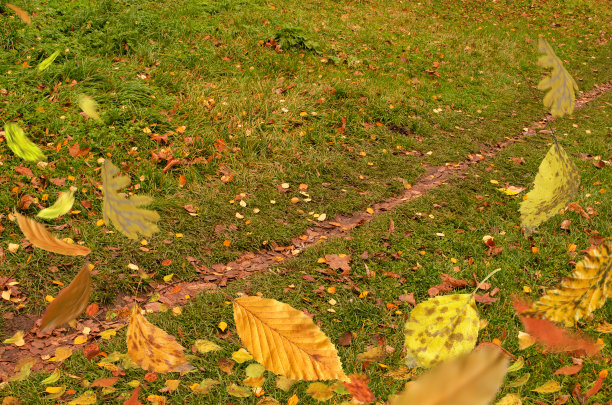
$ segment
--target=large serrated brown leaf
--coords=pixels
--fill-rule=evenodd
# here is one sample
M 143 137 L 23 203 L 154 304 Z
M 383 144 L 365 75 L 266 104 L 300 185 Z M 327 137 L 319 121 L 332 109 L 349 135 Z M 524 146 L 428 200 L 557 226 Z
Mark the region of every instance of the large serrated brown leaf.
M 243 344 L 253 356 L 255 360 L 271 371 L 289 378 L 303 380 L 327 380 L 336 379 L 349 381 L 344 372 L 335 347 L 327 336 L 314 324 L 312 320 L 302 312 L 276 300 L 250 296 L 234 300 L 234 317 L 237 330 Z
M 148 322 L 140 312 L 138 307 L 134 305 L 127 333 L 127 340 L 128 354 L 132 360 L 145 370 L 160 373 L 188 371 L 194 369 L 187 360 L 183 352 L 185 349 L 177 342 L 175 338 L 159 328 Z
M 16 212 L 15 214 L 19 227 L 28 240 L 35 246 L 42 249 L 59 254 L 75 256 L 79 255 L 86 256 L 92 251 L 87 247 L 74 244 L 70 244 L 56 238 L 41 224 Z
M 87 262 L 68 286 L 60 291 L 57 297 L 49 304 L 43 316 L 41 326 L 41 332 L 45 332 L 63 324 L 67 323 L 79 316 L 85 309 L 89 300 L 91 291 L 91 280 L 89 268 L 89 264 Z
M 491 347 L 484 347 L 466 355 L 440 364 L 420 377 L 399 395 L 395 395 L 389 398 L 390 405 L 485 405 L 491 402 L 502 383 L 507 370 L 508 359 L 499 348 Z

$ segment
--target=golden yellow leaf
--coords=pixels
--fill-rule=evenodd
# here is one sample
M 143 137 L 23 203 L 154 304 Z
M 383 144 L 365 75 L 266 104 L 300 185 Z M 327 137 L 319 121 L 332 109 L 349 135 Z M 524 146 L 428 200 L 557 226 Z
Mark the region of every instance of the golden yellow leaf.
M 199 353 L 204 354 L 209 352 L 221 350 L 221 347 L 215 343 L 208 340 L 203 339 L 199 339 L 195 341 L 194 345 Z
M 57 50 L 47 58 L 40 62 L 38 66 L 38 71 L 42 71 L 49 67 L 53 62 L 60 54 L 60 50 Z
M 56 399 L 60 397 L 64 394 L 66 390 L 66 386 L 59 386 L 55 387 L 46 387 L 45 392 L 46 392 L 50 395 L 45 396 L 45 399 Z
M 37 214 L 37 217 L 48 219 L 53 219 L 61 216 L 69 212 L 73 205 L 75 200 L 74 193 L 71 189 L 67 191 L 62 193 L 53 205 L 42 210 Z
M 33 220 L 15 212 L 19 227 L 28 240 L 35 246 L 44 250 L 60 254 L 73 256 L 78 255 L 85 256 L 92 251 L 88 248 L 80 245 L 70 244 L 56 238 L 42 225 Z
M 245 350 L 244 349 L 240 349 L 237 351 L 232 353 L 232 359 L 237 363 L 241 364 L 245 362 L 249 361 L 253 359 L 253 356 Z
M 519 350 L 523 350 L 535 344 L 536 340 L 534 337 L 527 333 L 520 331 L 518 333 Z
M 9 344 L 15 344 L 15 346 L 23 346 L 25 343 L 24 338 L 23 340 L 24 335 L 24 331 L 19 330 L 10 338 L 5 339 L 2 343 Z
M 299 397 L 298 399 L 297 395 L 293 394 L 289 399 L 288 398 L 287 405 L 296 405 L 299 401 Z
M 137 239 L 139 233 L 145 236 L 150 236 L 154 233 L 160 231 L 155 223 L 160 218 L 157 212 L 140 208 L 138 206 L 150 204 L 152 202 L 152 198 L 145 196 L 133 196 L 129 199 L 123 197 L 119 194 L 118 190 L 129 185 L 130 181 L 128 176 L 120 176 L 114 177 L 120 170 L 111 163 L 107 158 L 104 163 L 102 170 L 103 194 L 104 194 L 103 207 L 103 218 L 106 225 L 111 221 L 116 228 L 130 239 Z
M 575 103 L 575 91 L 578 91 L 578 86 L 572 77 L 565 69 L 562 62 L 555 54 L 552 48 L 544 38 L 540 37 L 538 45 L 539 51 L 545 54 L 538 59 L 538 64 L 544 67 L 553 69 L 550 76 L 541 80 L 538 85 L 538 89 L 542 90 L 546 90 L 550 89 L 545 96 L 543 102 L 545 106 L 551 108 L 551 114 L 555 117 L 560 117 L 566 114 L 570 114 L 573 112 Z
M 284 391 L 288 392 L 293 385 L 297 382 L 297 380 L 291 379 L 286 377 L 282 375 L 278 375 L 277 378 L 276 383 L 276 387 Z
M 98 112 L 98 105 L 96 101 L 92 98 L 86 95 L 80 94 L 77 100 L 79 107 L 91 118 L 99 122 L 103 122 L 102 121 Z
M 495 395 L 502 383 L 507 369 L 508 359 L 499 348 L 487 346 L 468 354 L 442 363 L 428 372 L 422 375 L 404 391 L 398 395 L 390 396 L 389 405 L 446 405 L 450 404 L 457 405 L 483 405 L 488 404 L 494 399 Z
M 233 383 L 229 386 L 228 386 L 226 390 L 229 395 L 236 397 L 245 398 L 250 396 L 251 394 L 251 389 L 247 387 L 237 385 Z
M 265 371 L 265 368 L 260 364 L 256 363 L 252 363 L 247 366 L 245 370 L 245 373 L 247 377 L 255 377 L 255 378 L 259 377 L 263 375 Z
M 57 297 L 49 304 L 43 316 L 41 326 L 41 332 L 45 332 L 63 324 L 67 323 L 79 316 L 86 308 L 89 301 L 91 290 L 91 279 L 88 262 L 86 263 L 68 286 L 61 290 Z
M 496 403 L 495 405 L 522 405 L 522 402 L 519 395 L 517 394 L 507 394 L 497 402 Z
M 550 380 L 533 390 L 532 391 L 540 393 L 553 393 L 557 392 L 561 390 L 561 386 L 559 382 L 554 380 Z
M 147 400 L 153 405 L 165 405 L 166 403 L 166 397 L 158 395 L 151 394 L 147 396 Z
M 209 393 L 211 388 L 215 385 L 219 384 L 219 381 L 207 378 L 207 379 L 202 380 L 202 382 L 198 384 L 199 383 L 195 383 L 190 386 L 190 388 L 194 393 L 201 394 L 205 394 Z
M 525 233 L 528 235 L 541 224 L 556 214 L 568 204 L 577 193 L 580 182 L 580 177 L 578 169 L 572 160 L 561 146 L 555 142 L 541 163 L 534 182 L 534 188 L 526 195 L 526 199 L 520 204 L 521 224 L 525 229 Z
M 5 6 L 10 9 L 13 10 L 22 21 L 29 25 L 31 24 L 31 19 L 27 12 L 17 6 L 14 5 L 9 3 L 5 3 Z
M 506 385 L 506 388 L 516 388 L 521 387 L 527 383 L 529 381 L 530 377 L 530 373 L 527 373 L 512 382 Z
M 272 299 L 267 299 L 254 296 L 246 296 L 234 300 L 234 318 L 239 337 L 258 363 L 276 374 L 281 374 L 289 378 L 304 380 L 328 380 L 332 379 L 349 380 L 344 372 L 336 349 L 327 336 L 316 326 L 312 320 L 302 312 L 288 305 Z
M 612 242 L 606 241 L 597 248 L 589 251 L 585 259 L 577 264 L 571 276 L 563 279 L 559 288 L 550 290 L 526 311 L 520 315 L 534 318 L 543 318 L 555 322 L 563 323 L 569 327 L 574 325 L 577 320 L 590 314 L 595 310 L 602 307 L 605 303 L 612 287 Z
M 97 397 L 95 392 L 91 390 L 89 390 L 82 394 L 78 397 L 68 402 L 68 405 L 89 405 L 96 404 L 97 402 Z
M 161 373 L 172 372 L 182 372 L 194 369 L 188 362 L 183 352 L 184 348 L 177 342 L 175 338 L 164 331 L 148 322 L 140 312 L 138 307 L 134 306 L 130 320 L 127 333 L 127 339 L 128 353 L 131 359 L 143 369 L 149 371 Z
M 169 392 L 171 392 L 175 391 L 178 387 L 180 383 L 180 380 L 166 380 L 165 383 L 165 387 L 167 387 Z
M 307 389 L 306 393 L 316 400 L 320 402 L 326 401 L 330 399 L 334 396 L 334 391 L 327 385 L 323 383 L 319 382 L 310 383 Z
M 7 123 L 4 128 L 5 130 L 5 138 L 8 146 L 15 154 L 25 160 L 35 162 L 47 160 L 44 154 L 40 149 L 40 148 L 26 137 L 22 128 L 15 123 Z
M 55 356 L 49 359 L 50 362 L 61 362 L 65 360 L 70 357 L 73 353 L 72 349 L 68 347 L 64 346 L 60 346 L 62 347 L 57 347 L 55 350 Z
M 479 330 L 479 320 L 475 300 L 471 294 L 452 294 L 454 295 L 437 296 L 419 304 L 412 309 L 409 319 L 404 326 L 406 354 L 406 362 L 409 367 L 419 366 L 428 368 L 442 361 L 470 352 L 475 346 Z

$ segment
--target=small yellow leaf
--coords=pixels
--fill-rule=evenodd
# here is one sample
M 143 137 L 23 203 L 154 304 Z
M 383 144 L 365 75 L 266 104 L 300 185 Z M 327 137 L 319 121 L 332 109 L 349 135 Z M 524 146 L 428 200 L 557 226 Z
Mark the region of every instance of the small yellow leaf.
M 172 279 L 174 275 L 174 273 L 170 273 L 172 274 L 165 275 L 163 278 L 164 281 L 166 282 L 170 282 Z
M 37 215 L 37 217 L 48 219 L 52 219 L 57 218 L 69 212 L 73 205 L 75 200 L 74 193 L 71 189 L 62 193 L 53 205 L 40 211 Z
M 101 338 L 107 340 L 111 339 L 112 337 L 116 335 L 116 329 L 108 329 L 101 332 L 100 335 Z
M 557 392 L 561 390 L 561 386 L 559 382 L 554 380 L 550 380 L 545 383 L 537 388 L 532 390 L 532 391 L 540 393 L 553 393 Z
M 524 360 L 522 356 L 521 356 L 511 365 L 508 368 L 508 373 L 518 371 L 524 367 Z
M 219 384 L 220 383 L 216 380 L 210 379 L 208 378 L 203 380 L 200 384 L 196 383 L 192 384 L 190 388 L 194 393 L 199 394 L 205 394 L 209 393 L 211 388 L 215 385 Z
M 174 391 L 178 388 L 180 381 L 181 380 L 166 380 L 165 383 L 165 387 L 167 387 L 170 393 Z
M 246 376 L 255 378 L 259 377 L 263 375 L 265 371 L 265 368 L 260 364 L 257 363 L 253 363 L 248 365 L 245 371 Z
M 87 337 L 83 335 L 79 335 L 74 339 L 74 343 L 75 345 L 79 345 L 87 342 L 88 338 Z
M 530 378 L 530 373 L 526 373 L 526 374 L 522 376 L 510 383 L 506 385 L 506 388 L 516 388 L 524 386 L 529 380 Z
M 253 356 L 244 349 L 240 349 L 237 351 L 232 353 L 232 359 L 235 361 L 240 364 L 249 361 L 253 359 Z
M 102 121 L 98 112 L 98 105 L 96 101 L 92 98 L 88 96 L 82 94 L 78 96 L 77 101 L 80 108 L 91 118 L 99 122 L 103 122 Z
M 39 72 L 44 70 L 48 68 L 60 54 L 60 50 L 56 50 L 47 58 L 40 62 L 37 68 Z
M 24 335 L 23 331 L 19 330 L 10 338 L 4 340 L 3 343 L 8 344 L 14 344 L 19 347 L 24 345 L 25 343 L 24 338 L 23 340 Z
M 215 343 L 207 340 L 201 339 L 197 339 L 194 344 L 199 353 L 204 354 L 209 352 L 221 350 L 221 347 Z
M 242 386 L 239 386 L 233 383 L 232 383 L 226 390 L 229 395 L 236 397 L 245 398 L 250 396 L 251 392 L 250 388 Z
M 326 401 L 330 399 L 334 396 L 334 391 L 327 385 L 323 383 L 319 382 L 314 382 L 309 385 L 306 391 L 306 393 L 315 399 L 320 402 Z
M 70 357 L 73 353 L 72 349 L 68 347 L 64 346 L 56 348 L 55 352 L 55 356 L 48 360 L 51 362 L 61 362 L 65 360 Z
M 56 399 L 60 397 L 64 394 L 66 390 L 66 386 L 60 386 L 56 387 L 46 387 L 45 392 L 47 392 L 49 395 L 46 396 L 45 399 Z
M 277 378 L 276 383 L 276 387 L 286 392 L 288 392 L 293 385 L 297 382 L 297 380 L 291 379 L 281 375 L 280 374 Z
M 92 405 L 97 403 L 97 397 L 95 392 L 91 390 L 89 390 L 82 394 L 78 397 L 72 400 L 67 404 L 69 405 Z
M 520 331 L 518 332 L 519 350 L 523 350 L 533 345 L 536 341 L 534 337 L 527 333 Z
M 287 402 L 287 405 L 297 405 L 299 401 L 297 395 L 293 394 L 289 399 Z

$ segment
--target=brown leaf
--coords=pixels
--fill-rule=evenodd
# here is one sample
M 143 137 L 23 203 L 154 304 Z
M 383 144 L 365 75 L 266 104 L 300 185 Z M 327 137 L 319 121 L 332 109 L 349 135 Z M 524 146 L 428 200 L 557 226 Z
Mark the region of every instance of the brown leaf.
M 376 401 L 376 398 L 369 387 L 367 383 L 371 380 L 368 377 L 362 374 L 353 374 L 349 376 L 350 380 L 349 382 L 344 382 L 343 384 L 346 389 L 352 396 L 354 401 L 361 403 L 370 403 Z
M 22 20 L 24 22 L 29 25 L 31 24 L 31 19 L 27 12 L 20 8 L 14 5 L 9 3 L 5 3 L 5 7 L 9 8 L 15 12 Z
M 119 377 L 103 377 L 105 378 L 100 378 L 91 383 L 90 387 L 110 387 L 112 386 L 118 381 Z
M 456 288 L 460 288 L 464 287 L 468 285 L 467 281 L 453 278 L 453 277 L 447 274 L 441 274 L 440 277 L 443 281 L 439 285 L 431 287 L 428 291 L 429 297 L 433 297 L 441 293 L 446 293 L 451 291 Z
M 600 235 L 592 235 L 589 239 L 589 241 L 592 245 L 597 246 L 601 245 L 606 239 L 606 238 Z
M 369 362 L 376 361 L 380 361 L 387 357 L 387 354 L 382 346 L 376 346 L 365 352 L 361 353 L 357 355 L 357 360 L 362 362 L 369 361 Z
M 338 345 L 341 346 L 347 346 L 351 345 L 353 337 L 353 335 L 351 331 L 345 331 L 340 337 L 338 340 Z
M 93 343 L 95 344 L 90 344 L 84 347 L 83 351 L 85 356 L 88 360 L 90 360 L 100 354 L 100 352 L 98 344 Z
M 565 366 L 558 369 L 554 372 L 554 375 L 572 375 L 577 373 L 582 369 L 583 365 L 583 360 L 579 358 L 573 358 L 574 365 L 572 366 Z
M 336 270 L 340 269 L 344 272 L 342 273 L 347 275 L 351 268 L 349 264 L 351 260 L 350 255 L 339 254 L 326 254 L 325 257 L 326 262 L 331 269 Z
M 43 316 L 40 329 L 42 333 L 58 326 L 69 322 L 77 317 L 86 308 L 91 292 L 91 278 L 89 268 L 89 263 L 86 263 L 70 284 L 66 288 L 62 289 L 58 295 L 48 306 Z
M 560 224 L 561 229 L 565 230 L 569 230 L 569 229 L 571 225 L 571 221 L 568 219 L 566 219 L 562 221 L 561 226 Z
M 15 213 L 19 226 L 26 237 L 34 246 L 52 252 L 65 255 L 72 255 L 70 256 L 80 255 L 84 256 L 89 254 L 91 251 L 88 247 L 73 244 L 69 244 L 56 238 L 46 230 L 44 226 L 31 219 L 24 216 L 18 213 Z
M 490 305 L 498 301 L 498 298 L 495 298 L 491 297 L 489 292 L 485 293 L 487 294 L 474 294 L 474 297 L 475 301 L 484 304 L 488 304 Z
M 33 172 L 29 168 L 21 166 L 15 166 L 14 169 L 17 173 L 21 175 L 26 177 L 31 178 L 33 177 Z
M 233 373 L 233 368 L 236 363 L 232 359 L 222 357 L 218 359 L 217 364 L 219 368 L 227 374 L 230 375 Z
M 414 293 L 410 293 L 408 294 L 403 294 L 399 296 L 399 299 L 400 301 L 408 303 L 413 306 L 416 306 L 416 302 L 414 297 Z

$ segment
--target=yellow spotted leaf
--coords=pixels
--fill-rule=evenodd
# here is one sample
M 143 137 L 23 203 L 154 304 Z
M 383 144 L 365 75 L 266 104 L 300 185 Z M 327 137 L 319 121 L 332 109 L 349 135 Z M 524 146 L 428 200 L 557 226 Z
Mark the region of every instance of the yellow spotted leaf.
M 520 206 L 521 224 L 525 229 L 527 235 L 531 234 L 533 230 L 556 214 L 568 204 L 577 193 L 580 182 L 580 175 L 577 167 L 561 146 L 555 142 L 541 163 L 534 182 L 534 188 L 526 196 L 526 200 L 522 201 Z
M 31 24 L 31 19 L 28 13 L 19 7 L 9 3 L 5 3 L 5 6 L 10 9 L 13 10 L 22 21 L 29 25 Z
M 128 176 L 121 176 L 113 177 L 120 171 L 109 160 L 105 160 L 102 170 L 103 194 L 104 194 L 103 207 L 103 218 L 106 225 L 111 221 L 116 228 L 130 239 L 137 239 L 139 233 L 145 236 L 149 236 L 160 230 L 155 223 L 160 217 L 156 211 L 137 208 L 142 205 L 146 205 L 152 203 L 152 198 L 145 196 L 133 196 L 129 199 L 123 197 L 119 194 L 118 190 L 129 185 L 130 181 Z
M 62 193 L 53 205 L 40 211 L 37 215 L 37 217 L 48 219 L 53 219 L 61 216 L 69 212 L 73 205 L 75 200 L 74 193 L 71 189 L 67 191 Z
M 46 157 L 40 148 L 26 137 L 22 128 L 14 123 L 7 123 L 4 128 L 5 132 L 5 138 L 8 146 L 16 155 L 25 160 L 34 162 L 45 161 Z
M 19 227 L 28 240 L 35 246 L 44 250 L 60 254 L 74 256 L 79 255 L 86 256 L 92 251 L 87 247 L 74 244 L 70 244 L 56 238 L 42 225 L 33 220 L 15 212 L 14 215 L 16 216 Z
M 88 262 L 86 263 L 68 286 L 61 290 L 57 297 L 49 304 L 43 316 L 41 326 L 41 333 L 67 323 L 78 317 L 86 308 L 89 301 L 91 290 L 91 279 Z
M 39 64 L 37 68 L 39 72 L 44 70 L 48 68 L 60 54 L 59 50 L 54 51 L 49 57 L 45 59 L 40 63 Z
M 553 393 L 557 392 L 561 390 L 561 386 L 559 382 L 554 380 L 550 380 L 548 381 L 542 385 L 532 390 L 532 391 L 540 393 Z
M 563 323 L 569 327 L 574 325 L 576 321 L 590 314 L 595 310 L 602 307 L 605 303 L 612 287 L 612 242 L 606 241 L 597 248 L 589 251 L 585 259 L 577 264 L 573 273 L 568 277 L 563 279 L 559 288 L 548 290 L 546 294 L 537 301 L 526 311 L 520 315 L 534 318 L 541 318 L 556 322 Z
M 485 405 L 490 403 L 494 398 L 504 379 L 509 359 L 497 347 L 486 346 L 469 354 L 444 362 L 421 376 L 404 391 L 398 395 L 390 396 L 389 405 L 446 405 L 450 404 L 457 405 Z
M 86 95 L 80 94 L 77 100 L 79 107 L 91 118 L 99 122 L 103 122 L 102 121 L 98 112 L 98 105 L 96 101 L 92 98 Z
M 272 299 L 267 299 L 254 296 L 246 296 L 234 300 L 234 318 L 238 334 L 243 344 L 249 351 L 256 361 L 275 374 L 280 374 L 290 378 L 302 380 L 328 380 L 332 379 L 349 380 L 344 372 L 335 347 L 330 340 L 314 323 L 310 317 L 288 305 Z
M 538 64 L 546 68 L 552 68 L 551 76 L 541 80 L 538 85 L 538 89 L 543 90 L 549 90 L 545 96 L 543 102 L 546 107 L 551 108 L 551 114 L 555 117 L 560 117 L 566 114 L 570 114 L 573 112 L 575 103 L 575 92 L 578 91 L 578 86 L 572 77 L 564 67 L 562 62 L 555 54 L 552 48 L 544 38 L 540 37 L 538 45 L 539 52 L 545 54 L 538 59 Z
M 406 362 L 409 367 L 419 366 L 428 368 L 445 360 L 470 352 L 475 346 L 479 330 L 479 320 L 474 297 L 469 294 L 452 294 L 454 295 L 437 296 L 419 304 L 412 309 L 409 319 L 404 326 L 406 354 Z
M 140 312 L 138 307 L 134 306 L 130 320 L 127 333 L 127 344 L 129 357 L 144 370 L 160 373 L 175 372 L 182 372 L 194 369 L 188 362 L 183 352 L 184 348 L 177 342 L 175 338 L 164 331 L 148 322 Z
M 306 391 L 306 393 L 321 403 L 330 399 L 334 396 L 334 391 L 327 385 L 323 383 L 319 382 L 314 382 L 309 385 Z

